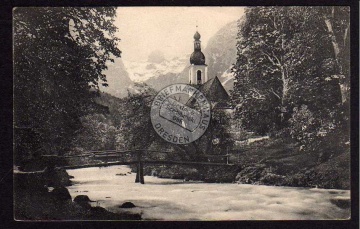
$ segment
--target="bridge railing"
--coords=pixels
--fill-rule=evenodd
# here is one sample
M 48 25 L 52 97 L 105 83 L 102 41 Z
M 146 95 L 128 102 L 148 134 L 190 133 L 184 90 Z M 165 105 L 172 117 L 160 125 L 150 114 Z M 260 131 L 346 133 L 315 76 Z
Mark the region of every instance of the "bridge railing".
M 56 156 L 52 155 L 43 155 L 43 157 L 51 158 L 52 162 L 58 158 L 64 158 L 69 160 L 76 159 L 69 165 L 64 165 L 60 167 L 67 169 L 71 169 L 91 167 L 99 167 L 115 165 L 126 165 L 137 164 L 137 169 L 136 178 L 135 182 L 139 182 L 144 184 L 144 164 L 155 164 L 178 165 L 201 165 L 222 166 L 226 165 L 229 166 L 233 166 L 229 162 L 229 154 L 223 155 L 201 155 L 200 159 L 201 158 L 206 159 L 206 161 L 199 162 L 197 161 L 175 161 L 166 159 L 164 160 L 155 160 L 151 158 L 145 158 L 144 154 L 153 152 L 160 153 L 170 153 L 170 151 L 141 150 L 130 150 L 118 151 L 113 150 L 109 151 L 90 151 L 87 153 L 79 155 Z M 115 159 L 115 161 L 109 161 L 109 159 Z

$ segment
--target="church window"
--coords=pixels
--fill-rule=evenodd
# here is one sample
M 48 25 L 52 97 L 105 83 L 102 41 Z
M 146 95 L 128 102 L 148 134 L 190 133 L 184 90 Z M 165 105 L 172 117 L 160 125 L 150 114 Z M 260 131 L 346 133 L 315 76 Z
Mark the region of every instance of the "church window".
M 199 42 L 195 42 L 195 49 L 200 49 L 200 43 Z
M 201 84 L 202 80 L 201 79 L 202 75 L 201 77 L 201 72 L 199 69 L 197 72 L 197 83 L 200 84 Z

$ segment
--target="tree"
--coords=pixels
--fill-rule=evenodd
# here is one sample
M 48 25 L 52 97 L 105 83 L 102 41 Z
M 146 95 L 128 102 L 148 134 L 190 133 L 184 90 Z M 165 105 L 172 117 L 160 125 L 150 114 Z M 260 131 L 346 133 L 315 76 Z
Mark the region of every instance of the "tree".
M 231 148 L 234 142 L 229 133 L 230 127 L 230 115 L 223 110 L 219 109 L 213 109 L 212 112 L 211 120 L 207 129 L 203 136 L 195 142 L 200 149 L 200 153 L 209 154 L 222 154 L 226 153 L 227 148 Z
M 227 148 L 231 148 L 234 142 L 229 133 L 230 127 L 230 115 L 221 109 L 211 109 L 211 118 L 208 126 L 206 130 L 203 135 L 196 140 L 188 144 L 180 145 L 182 144 L 171 144 L 173 148 L 177 151 L 179 155 L 182 160 L 204 160 L 204 155 L 209 154 L 216 155 L 220 155 L 226 153 Z M 191 108 L 197 109 L 195 106 Z
M 113 23 L 116 12 L 114 8 L 109 7 L 83 8 L 65 8 L 35 7 L 33 8 L 15 8 L 14 13 L 14 110 L 16 154 L 16 159 L 21 159 L 22 155 L 26 153 L 33 154 L 62 154 L 68 149 L 76 132 L 81 126 L 80 117 L 95 112 L 103 112 L 107 109 L 94 101 L 99 94 L 99 82 L 106 86 L 106 76 L 101 72 L 106 69 L 106 61 L 113 61 L 113 57 L 120 57 L 120 51 L 117 47 L 118 38 L 114 37 L 116 29 Z M 27 135 L 34 137 L 38 143 L 36 147 L 29 149 L 24 141 Z
M 333 48 L 333 52 L 336 65 L 336 73 L 332 76 L 339 81 L 339 85 L 342 93 L 342 103 L 349 102 L 350 96 L 349 92 L 350 88 L 349 84 L 350 80 L 350 7 L 338 7 L 332 6 L 330 7 L 323 7 L 319 8 L 319 19 L 325 23 L 327 31 L 330 37 Z
M 319 18 L 318 13 L 319 7 L 256 7 L 247 9 L 245 19 L 239 25 L 238 42 L 237 46 L 238 52 L 237 63 L 233 66 L 236 79 L 232 96 L 237 109 L 237 116 L 241 119 L 244 126 L 261 134 L 282 129 L 288 125 L 288 121 L 294 108 L 303 104 L 308 106 L 312 110 L 318 110 L 319 116 L 329 114 L 329 110 L 334 112 L 342 98 L 338 86 L 328 80 L 334 73 L 334 69 L 331 64 L 333 59 L 331 48 L 331 41 L 326 31 L 325 25 Z
M 135 83 L 133 90 L 128 92 L 128 97 L 124 98 L 126 110 L 124 110 L 124 117 L 123 121 L 121 125 L 122 134 L 128 148 L 144 149 L 148 149 L 158 136 L 153 127 L 151 121 L 150 113 L 152 101 L 156 95 L 156 91 L 144 83 Z
M 80 147 L 87 150 L 115 150 L 117 143 L 117 135 L 119 134 L 119 130 L 114 126 L 112 125 L 111 118 L 106 116 L 102 114 L 92 114 L 81 117 L 82 128 L 78 132 L 72 143 L 75 147 Z

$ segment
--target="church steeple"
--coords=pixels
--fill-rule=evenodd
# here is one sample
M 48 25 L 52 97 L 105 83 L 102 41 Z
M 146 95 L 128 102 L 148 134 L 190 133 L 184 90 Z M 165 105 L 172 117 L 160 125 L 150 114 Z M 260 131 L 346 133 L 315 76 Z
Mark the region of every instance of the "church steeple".
M 196 65 L 204 65 L 205 63 L 205 57 L 203 53 L 201 51 L 201 42 L 200 40 L 201 36 L 197 30 L 193 37 L 194 39 L 194 52 L 191 54 L 190 59 L 190 63 Z
M 193 37 L 194 39 L 194 52 L 191 54 L 190 59 L 190 63 L 191 65 L 189 71 L 189 83 L 192 84 L 201 84 L 205 83 L 208 79 L 207 74 L 207 66 L 205 63 L 205 57 L 203 53 L 201 51 L 201 42 L 200 40 L 201 36 L 200 34 L 197 30 Z
M 197 30 L 196 33 L 194 35 L 194 51 L 201 51 L 201 42 L 200 40 L 201 36 L 198 32 Z

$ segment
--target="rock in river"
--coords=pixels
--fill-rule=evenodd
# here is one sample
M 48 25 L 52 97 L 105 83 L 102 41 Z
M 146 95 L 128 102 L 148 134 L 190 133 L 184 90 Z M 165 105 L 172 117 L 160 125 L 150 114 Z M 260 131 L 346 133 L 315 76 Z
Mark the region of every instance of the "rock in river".
M 121 208 L 132 208 L 137 207 L 131 202 L 127 202 L 123 203 L 120 207 Z

